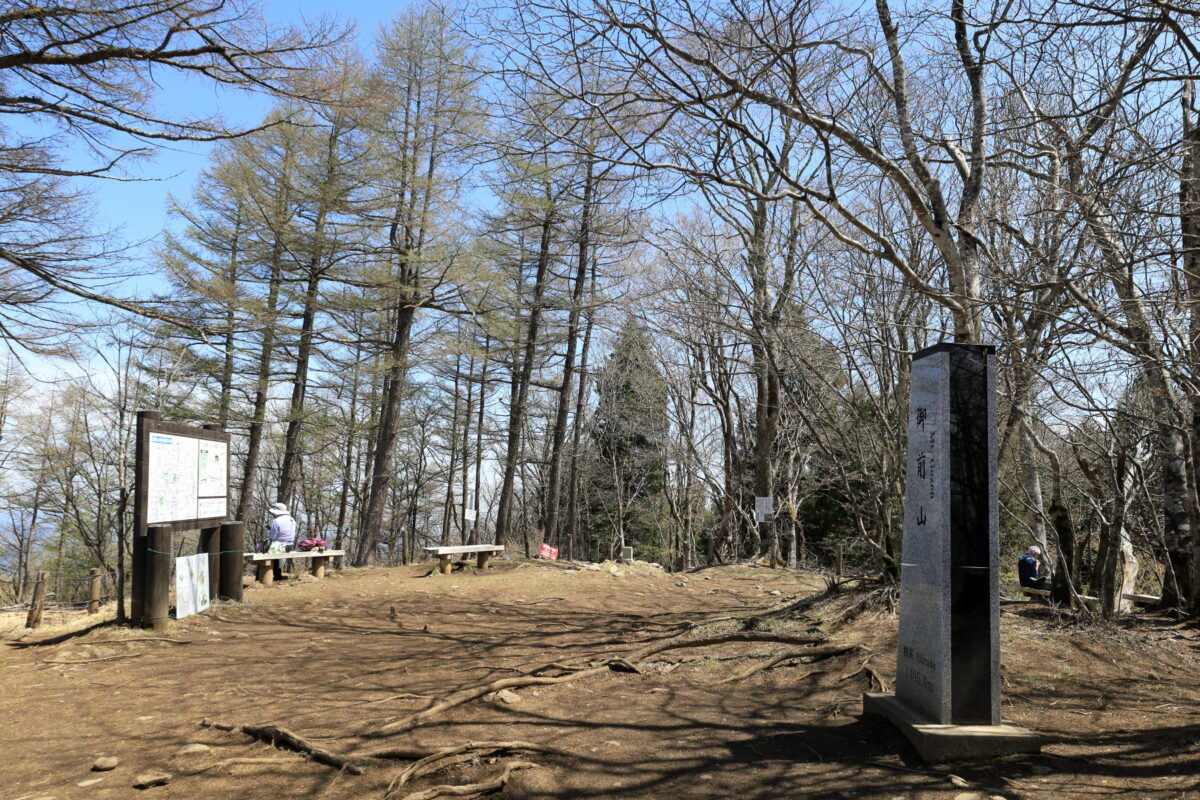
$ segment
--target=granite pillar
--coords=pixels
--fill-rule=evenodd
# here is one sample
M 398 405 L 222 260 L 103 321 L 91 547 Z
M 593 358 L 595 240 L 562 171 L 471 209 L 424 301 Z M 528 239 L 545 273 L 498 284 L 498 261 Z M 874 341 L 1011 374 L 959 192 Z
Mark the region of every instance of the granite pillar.
M 918 352 L 913 358 L 909 415 L 896 686 L 895 695 L 867 695 L 863 711 L 887 716 L 904 731 L 928 760 L 965 756 L 953 747 L 921 746 L 929 730 L 916 737 L 906 727 L 939 726 L 939 736 L 953 735 L 955 726 L 971 726 L 969 754 L 990 755 L 1037 750 L 1037 735 L 1001 724 L 1000 695 L 996 421 L 994 346 L 945 342 Z

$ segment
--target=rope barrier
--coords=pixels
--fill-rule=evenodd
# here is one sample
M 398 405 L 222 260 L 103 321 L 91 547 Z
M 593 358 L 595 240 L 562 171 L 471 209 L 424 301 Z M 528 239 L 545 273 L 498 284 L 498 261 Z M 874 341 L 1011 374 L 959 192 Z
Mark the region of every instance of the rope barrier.
M 192 555 L 219 555 L 231 553 L 245 553 L 253 551 L 235 550 L 223 550 L 219 551 L 204 551 L 191 554 Z M 176 555 L 171 552 L 156 550 L 147 546 L 146 551 L 166 555 Z M 179 557 L 190 557 L 188 556 L 176 556 Z

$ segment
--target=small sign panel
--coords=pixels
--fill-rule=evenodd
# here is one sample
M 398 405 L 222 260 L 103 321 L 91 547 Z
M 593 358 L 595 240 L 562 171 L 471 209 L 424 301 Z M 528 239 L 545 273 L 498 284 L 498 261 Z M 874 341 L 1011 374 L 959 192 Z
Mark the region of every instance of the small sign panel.
M 226 497 L 216 497 L 214 498 L 199 498 L 197 508 L 197 519 L 218 518 L 223 518 L 228 516 Z
M 755 518 L 756 522 L 762 522 L 767 520 L 774 512 L 773 501 L 773 497 L 759 497 L 755 496 Z
M 476 509 L 472 508 L 464 509 L 464 520 L 469 522 L 476 521 L 478 513 Z
M 542 543 L 539 549 L 539 557 L 552 560 L 557 560 L 559 552 L 559 549 L 551 546 L 545 543 Z
M 198 496 L 202 498 L 225 497 L 228 493 L 228 442 L 213 440 L 198 440 Z
M 176 591 L 176 618 L 181 619 L 206 610 L 210 607 L 209 591 L 209 555 L 205 553 L 177 558 L 175 575 Z

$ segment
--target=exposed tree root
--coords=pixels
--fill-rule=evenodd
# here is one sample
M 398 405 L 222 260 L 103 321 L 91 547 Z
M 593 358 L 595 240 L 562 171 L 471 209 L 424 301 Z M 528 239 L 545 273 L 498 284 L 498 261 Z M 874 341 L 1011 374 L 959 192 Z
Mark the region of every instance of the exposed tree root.
M 871 591 L 847 607 L 836 617 L 830 623 L 830 628 L 849 623 L 870 608 L 875 607 L 885 607 L 892 608 L 899 601 L 896 587 L 889 585 Z
M 740 680 L 789 659 L 833 656 L 856 649 L 858 645 L 822 645 L 828 640 L 820 636 L 801 636 L 759 631 L 737 631 L 721 635 L 691 639 L 674 638 L 647 646 L 626 657 L 618 657 L 582 664 L 549 663 L 525 674 L 459 690 L 415 713 L 385 721 L 359 735 L 368 739 L 389 736 L 415 728 L 456 707 L 500 690 L 561 684 L 613 670 L 640 673 L 639 662 L 665 651 L 707 647 L 734 642 L 771 642 L 803 646 L 799 649 L 786 650 L 721 683 Z M 483 753 L 523 750 L 534 752 L 570 755 L 555 747 L 520 741 L 494 741 L 470 742 L 433 751 L 413 747 L 382 748 L 350 755 L 340 755 L 318 746 L 312 741 L 276 725 L 251 725 L 224 723 L 205 719 L 200 723 L 203 727 L 241 733 L 282 748 L 304 754 L 316 761 L 355 775 L 362 774 L 364 766 L 374 760 L 415 760 L 389 787 L 385 796 L 390 798 L 410 780 Z M 537 766 L 527 762 L 511 762 L 499 777 L 487 782 L 458 786 L 438 786 L 405 796 L 402 800 L 431 800 L 438 797 L 477 794 L 503 789 L 513 770 Z M 706 620 L 689 626 L 689 630 L 719 620 Z M 392 695 L 377 703 L 416 695 Z M 541 675 L 551 671 L 563 674 Z
M 555 671 L 571 674 L 604 666 L 614 671 L 642 674 L 639 666 L 623 658 L 615 657 L 603 661 L 577 665 L 564 664 L 557 662 L 552 662 L 527 672 L 526 675 L 539 675 L 544 672 Z
M 822 636 L 800 636 L 754 631 L 739 631 L 717 636 L 685 640 L 674 639 L 644 648 L 627 658 L 611 658 L 597 665 L 570 665 L 554 662 L 535 669 L 524 676 L 500 679 L 483 685 L 466 688 L 453 693 L 422 711 L 403 717 L 384 721 L 382 725 L 362 734 L 373 738 L 391 735 L 420 726 L 430 719 L 463 704 L 500 690 L 559 684 L 611 670 L 641 673 L 638 662 L 667 650 L 704 647 L 732 642 L 773 642 L 798 645 L 820 644 L 826 641 Z M 542 676 L 538 673 L 552 670 L 567 673 L 559 676 Z
M 429 719 L 487 694 L 505 689 L 523 688 L 529 686 L 553 685 L 604 672 L 610 669 L 620 669 L 629 663 L 620 658 L 596 666 L 553 677 L 544 677 L 533 675 L 500 679 L 484 685 L 466 688 L 453 693 L 441 701 L 417 713 L 387 722 L 373 731 L 364 735 L 376 737 L 393 734 L 419 726 Z
M 639 651 L 630 656 L 628 660 L 636 664 L 650 656 L 669 650 L 678 649 L 704 647 L 731 642 L 772 642 L 797 645 L 810 645 L 821 644 L 827 641 L 823 636 L 799 636 L 753 631 L 739 631 L 722 635 L 686 640 L 675 639 L 657 644 Z
M 460 745 L 445 748 L 426 755 L 407 767 L 388 787 L 385 797 L 402 787 L 415 778 L 437 771 L 462 759 L 455 758 L 467 753 L 470 757 L 501 752 L 522 751 L 538 752 L 559 755 L 572 755 L 556 747 L 521 741 L 481 741 L 464 743 Z M 411 750 L 385 750 L 370 751 L 366 756 L 373 758 L 393 758 L 398 754 L 403 758 L 411 758 L 415 753 Z
M 97 658 L 81 660 L 44 660 L 39 663 L 58 665 L 75 665 L 95 663 L 126 658 L 135 658 L 146 654 L 144 653 L 127 653 Z
M 262 764 L 288 766 L 296 763 L 291 759 L 285 758 L 268 758 L 236 757 L 222 760 L 190 773 L 188 775 L 197 775 L 215 769 L 219 770 L 223 768 L 240 765 Z
M 311 741 L 281 727 L 273 725 L 264 725 L 260 726 L 226 723 L 205 719 L 200 722 L 201 727 L 233 732 L 240 732 L 259 740 L 271 743 L 272 745 L 307 755 L 315 761 L 339 768 L 356 775 L 362 774 L 363 770 L 356 757 L 342 756 L 318 746 Z
M 886 692 L 890 691 L 889 685 L 885 681 L 879 673 L 869 666 L 870 656 L 868 656 L 862 663 L 859 669 L 839 679 L 839 682 L 843 683 L 861 674 L 867 674 L 868 691 L 873 685 L 877 684 L 880 692 Z
M 464 796 L 502 790 L 508 782 L 513 771 L 520 769 L 536 767 L 537 765 L 530 762 L 517 761 L 506 764 L 502 774 L 491 781 L 456 786 L 452 785 L 441 785 L 403 796 L 402 800 L 435 800 L 435 798 L 453 796 Z M 389 796 L 385 794 L 385 800 Z
M 864 665 L 864 668 L 870 678 L 873 678 L 878 685 L 881 692 L 887 692 L 891 691 L 889 684 L 871 667 Z
M 810 657 L 827 657 L 842 654 L 856 649 L 860 646 L 856 644 L 848 645 L 833 645 L 822 647 L 812 647 L 780 652 L 766 661 L 754 665 L 741 672 L 715 683 L 724 684 L 742 680 L 776 665 L 782 662 L 797 658 Z
M 340 710 L 359 706 L 380 704 L 398 700 L 420 700 L 428 702 L 432 699 L 430 695 L 425 695 L 409 693 L 400 693 L 377 699 L 355 701 L 332 707 L 322 708 L 292 716 L 288 718 L 289 724 L 295 724 L 299 720 L 326 713 L 330 710 Z
M 191 644 L 193 640 L 185 640 L 163 637 L 132 637 L 128 638 L 117 638 L 105 639 L 83 640 L 78 643 L 88 645 L 106 643 L 137 643 L 155 641 L 160 641 L 175 644 Z

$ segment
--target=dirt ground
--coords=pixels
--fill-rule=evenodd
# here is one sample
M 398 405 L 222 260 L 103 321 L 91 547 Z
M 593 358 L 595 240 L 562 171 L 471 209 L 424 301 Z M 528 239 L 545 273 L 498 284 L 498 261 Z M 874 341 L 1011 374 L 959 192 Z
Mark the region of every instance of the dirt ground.
M 576 798 L 891 798 L 1200 797 L 1200 641 L 1196 630 L 1145 614 L 1121 630 L 1068 623 L 1043 606 L 1018 601 L 1003 604 L 1004 719 L 1041 732 L 1043 754 L 980 764 L 928 768 L 887 723 L 859 718 L 861 693 L 893 678 L 896 616 L 874 606 L 839 620 L 872 590 L 853 586 L 828 594 L 822 577 L 740 566 L 672 576 L 644 565 L 590 571 L 523 561 L 498 563 L 493 570 L 424 578 L 428 566 L 352 571 L 319 581 L 306 579 L 246 591 L 246 604 L 221 604 L 213 613 L 173 623 L 169 641 L 143 640 L 150 634 L 73 620 L 0 647 L 0 798 L 384 798 L 391 783 L 423 752 L 471 741 L 518 740 L 554 748 L 555 752 L 485 751 L 413 780 L 389 795 L 400 799 L 436 785 L 490 781 L 517 761 L 537 765 L 515 770 L 497 798 Z M 707 637 L 742 630 L 799 636 L 815 634 L 860 648 L 822 660 L 785 662 L 740 681 L 719 683 L 791 645 L 759 641 L 666 651 L 641 661 L 641 674 L 607 669 L 568 682 L 516 689 L 515 702 L 475 699 L 392 736 L 382 729 L 457 690 L 523 674 L 550 662 L 585 665 L 676 638 Z M 407 758 L 373 763 L 357 776 L 247 735 L 200 727 L 205 718 L 227 723 L 279 725 L 336 754 L 358 755 L 382 748 L 411 751 Z M 139 774 L 169 772 L 171 782 L 141 792 L 132 788 Z M 91 771 L 101 755 L 120 759 L 111 772 Z M 210 748 L 182 756 L 178 750 L 196 742 Z

